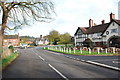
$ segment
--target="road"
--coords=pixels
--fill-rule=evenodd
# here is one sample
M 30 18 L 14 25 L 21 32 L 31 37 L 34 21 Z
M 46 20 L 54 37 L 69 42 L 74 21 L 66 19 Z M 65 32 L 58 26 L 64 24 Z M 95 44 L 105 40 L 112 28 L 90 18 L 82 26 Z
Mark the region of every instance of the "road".
M 49 51 L 33 48 L 29 48 L 27 49 L 20 49 L 21 54 L 8 68 L 4 70 L 2 75 L 4 79 L 5 78 L 55 78 L 60 78 L 68 80 L 71 78 L 88 78 L 92 80 L 94 79 L 92 78 L 105 78 L 111 80 L 120 80 L 115 78 L 118 78 L 120 73 L 120 72 L 110 69 L 109 69 L 102 67 L 90 64 L 75 60 L 71 59 L 61 55 L 60 53 L 54 53 Z M 114 77 L 115 79 L 113 79 Z
M 104 64 L 115 67 L 120 68 L 120 56 L 87 56 L 79 55 L 81 56 L 76 55 L 72 55 L 64 54 L 64 56 L 68 57 L 66 56 L 72 57 L 78 59 L 89 61 L 94 61 L 95 62 Z

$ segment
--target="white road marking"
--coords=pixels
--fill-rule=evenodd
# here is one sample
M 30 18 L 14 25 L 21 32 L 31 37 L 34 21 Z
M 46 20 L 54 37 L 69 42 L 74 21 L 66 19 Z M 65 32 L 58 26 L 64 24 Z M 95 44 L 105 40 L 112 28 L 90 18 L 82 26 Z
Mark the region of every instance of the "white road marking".
M 37 56 L 44 61 L 46 60 L 40 56 Z
M 90 61 L 85 61 L 87 62 L 98 65 L 106 67 L 113 69 L 118 70 L 120 71 L 120 68 L 115 67 L 103 64 Z
M 113 63 L 120 63 L 119 61 L 113 61 Z
M 45 59 L 43 58 L 34 51 L 32 50 L 41 60 L 45 61 Z
M 32 50 L 39 58 L 46 62 L 47 65 L 48 63 L 49 68 L 50 67 L 62 77 L 66 80 L 70 80 L 66 77 L 60 72 L 50 64 L 49 63 L 44 60 L 46 59 L 43 58 L 34 51 Z
M 81 59 L 81 61 L 85 62 L 84 61 L 86 60 Z
M 109 61 L 118 60 L 120 59 L 99 59 L 95 60 L 90 60 L 93 61 Z
M 67 80 L 70 80 L 66 77 L 60 72 L 50 64 L 47 64 L 55 71 L 62 77 Z

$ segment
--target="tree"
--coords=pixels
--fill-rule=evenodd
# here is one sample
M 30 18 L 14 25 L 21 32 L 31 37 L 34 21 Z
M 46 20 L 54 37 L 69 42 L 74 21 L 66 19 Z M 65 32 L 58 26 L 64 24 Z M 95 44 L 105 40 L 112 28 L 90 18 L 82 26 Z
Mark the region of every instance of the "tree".
M 58 31 L 54 30 L 52 30 L 51 32 L 50 30 L 48 37 L 49 41 L 55 44 L 57 44 L 57 42 L 58 42 L 60 38 L 58 37 L 60 37 L 60 33 Z
M 29 25 L 32 22 L 36 21 L 45 22 L 49 22 L 47 21 L 52 19 L 51 17 L 51 13 L 54 13 L 54 5 L 51 1 L 47 0 L 12 0 L 14 1 L 10 0 L 1 0 L 0 3 L 0 15 L 2 15 L 2 21 L 0 33 L 0 51 L 2 51 L 3 40 L 3 36 L 5 31 L 5 29 L 13 30 L 21 28 L 21 26 Z M 14 23 L 14 27 L 7 26 L 9 25 L 7 24 L 11 24 L 13 25 Z
M 70 44 L 71 42 L 71 35 L 68 33 L 63 33 L 65 34 L 61 34 L 60 37 L 60 42 L 58 43 L 65 44 L 67 48 L 67 44 Z

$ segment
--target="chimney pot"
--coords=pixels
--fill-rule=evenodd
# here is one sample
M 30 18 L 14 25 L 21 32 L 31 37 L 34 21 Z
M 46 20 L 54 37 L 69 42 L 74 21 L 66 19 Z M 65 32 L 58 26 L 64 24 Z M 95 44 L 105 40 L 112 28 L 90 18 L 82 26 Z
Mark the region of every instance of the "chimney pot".
M 96 26 L 96 23 L 94 23 L 94 26 Z
M 94 26 L 93 21 L 91 18 L 89 21 L 89 27 L 90 27 Z
M 113 19 L 115 19 L 115 14 L 111 13 L 110 16 L 110 21 Z
M 103 23 L 101 24 L 105 24 L 105 20 L 100 21 Z
M 42 38 L 42 35 L 40 35 L 40 38 Z

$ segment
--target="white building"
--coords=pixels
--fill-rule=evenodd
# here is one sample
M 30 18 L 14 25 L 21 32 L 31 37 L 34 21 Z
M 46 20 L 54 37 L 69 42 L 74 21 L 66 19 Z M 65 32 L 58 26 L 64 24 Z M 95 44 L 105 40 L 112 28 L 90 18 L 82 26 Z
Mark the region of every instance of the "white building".
M 41 34 L 39 39 L 38 37 L 35 41 L 35 44 L 38 45 L 48 45 L 49 43 L 48 39 L 44 37 L 43 38 Z
M 94 47 L 110 47 L 108 46 L 115 47 L 120 47 L 120 20 L 115 19 L 115 14 L 111 13 L 110 16 L 110 21 L 109 23 L 105 23 L 105 20 L 100 21 L 102 22 L 102 23 L 98 25 L 96 25 L 94 24 L 92 19 L 89 20 L 89 27 L 78 27 L 74 36 L 75 46 L 79 46 Z

